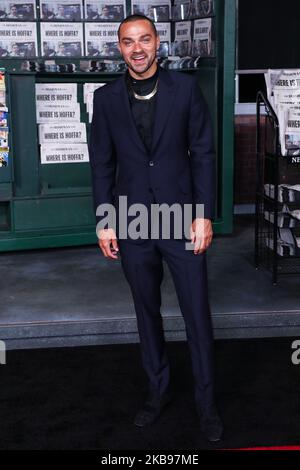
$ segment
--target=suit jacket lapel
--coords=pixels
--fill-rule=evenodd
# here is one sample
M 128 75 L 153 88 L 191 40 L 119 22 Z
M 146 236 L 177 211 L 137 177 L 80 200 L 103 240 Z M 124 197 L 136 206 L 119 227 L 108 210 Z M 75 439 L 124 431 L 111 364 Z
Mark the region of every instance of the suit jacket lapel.
M 122 124 L 125 128 L 129 136 L 131 136 L 136 144 L 142 151 L 146 153 L 145 147 L 136 127 L 131 110 L 130 105 L 128 93 L 127 86 L 125 78 L 125 73 L 119 83 L 120 85 L 116 92 L 118 95 L 118 99 L 116 103 L 117 107 L 116 111 L 116 115 L 120 117 L 122 121 Z
M 156 97 L 155 116 L 153 126 L 152 144 L 151 151 L 153 153 L 156 146 L 167 122 L 167 120 L 172 111 L 172 107 L 175 98 L 177 86 L 173 81 L 168 71 L 160 67 L 158 89 Z

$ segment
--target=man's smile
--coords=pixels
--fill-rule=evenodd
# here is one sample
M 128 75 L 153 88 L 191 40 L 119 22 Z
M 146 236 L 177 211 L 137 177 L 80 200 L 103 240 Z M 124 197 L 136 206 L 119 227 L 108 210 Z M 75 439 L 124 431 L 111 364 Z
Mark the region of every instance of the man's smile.
M 146 60 L 146 55 L 137 55 L 139 56 L 132 57 L 133 62 L 138 63 L 136 64 L 144 62 L 145 58 Z

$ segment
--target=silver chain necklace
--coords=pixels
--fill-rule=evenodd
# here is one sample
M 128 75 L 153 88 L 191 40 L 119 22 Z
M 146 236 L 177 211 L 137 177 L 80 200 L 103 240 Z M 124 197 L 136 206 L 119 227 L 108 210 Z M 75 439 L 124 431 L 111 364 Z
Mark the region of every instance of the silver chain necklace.
M 131 87 L 134 97 L 139 100 L 148 100 L 152 98 L 156 93 L 158 88 L 158 77 L 157 79 L 154 88 L 149 94 L 145 95 L 140 95 L 135 92 L 132 86 Z

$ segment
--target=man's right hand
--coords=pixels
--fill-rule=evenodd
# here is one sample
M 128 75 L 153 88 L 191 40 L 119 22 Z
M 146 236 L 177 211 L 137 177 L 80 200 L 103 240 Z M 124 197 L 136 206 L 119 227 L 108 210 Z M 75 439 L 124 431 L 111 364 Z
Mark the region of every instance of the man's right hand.
M 99 242 L 99 246 L 104 256 L 107 257 L 114 259 L 118 259 L 118 255 L 114 253 L 114 251 L 118 252 L 119 251 L 116 234 L 114 230 L 115 229 L 101 229 L 98 234 Z

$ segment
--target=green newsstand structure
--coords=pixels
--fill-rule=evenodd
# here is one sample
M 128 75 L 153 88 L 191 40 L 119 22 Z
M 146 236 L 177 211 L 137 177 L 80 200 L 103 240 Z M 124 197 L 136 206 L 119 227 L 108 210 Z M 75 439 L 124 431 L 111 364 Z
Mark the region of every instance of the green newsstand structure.
M 21 71 L 21 64 L 25 58 L 10 58 L 0 58 L 0 67 L 6 70 L 7 105 L 9 112 L 9 140 L 10 152 L 8 165 L 0 168 L 0 251 L 82 245 L 96 243 L 95 222 L 92 199 L 90 171 L 89 163 L 48 164 L 44 165 L 40 163 L 38 131 L 36 116 L 35 83 L 78 83 L 78 99 L 81 109 L 81 121 L 87 123 L 87 133 L 89 129 L 83 97 L 83 84 L 89 82 L 105 82 L 117 78 L 121 73 L 80 72 L 68 73 L 44 73 Z M 215 57 L 201 59 L 198 69 L 181 69 L 176 73 L 185 73 L 196 74 L 209 106 L 214 121 L 216 145 L 218 158 L 217 193 L 217 217 L 214 223 L 214 233 L 223 234 L 232 232 L 233 200 L 234 111 L 235 37 L 235 27 L 236 9 L 235 0 L 215 0 L 214 30 L 216 51 Z M 79 57 L 75 60 L 59 58 L 55 58 L 56 63 L 79 62 Z M 130 6 L 127 0 L 127 14 L 130 14 Z

